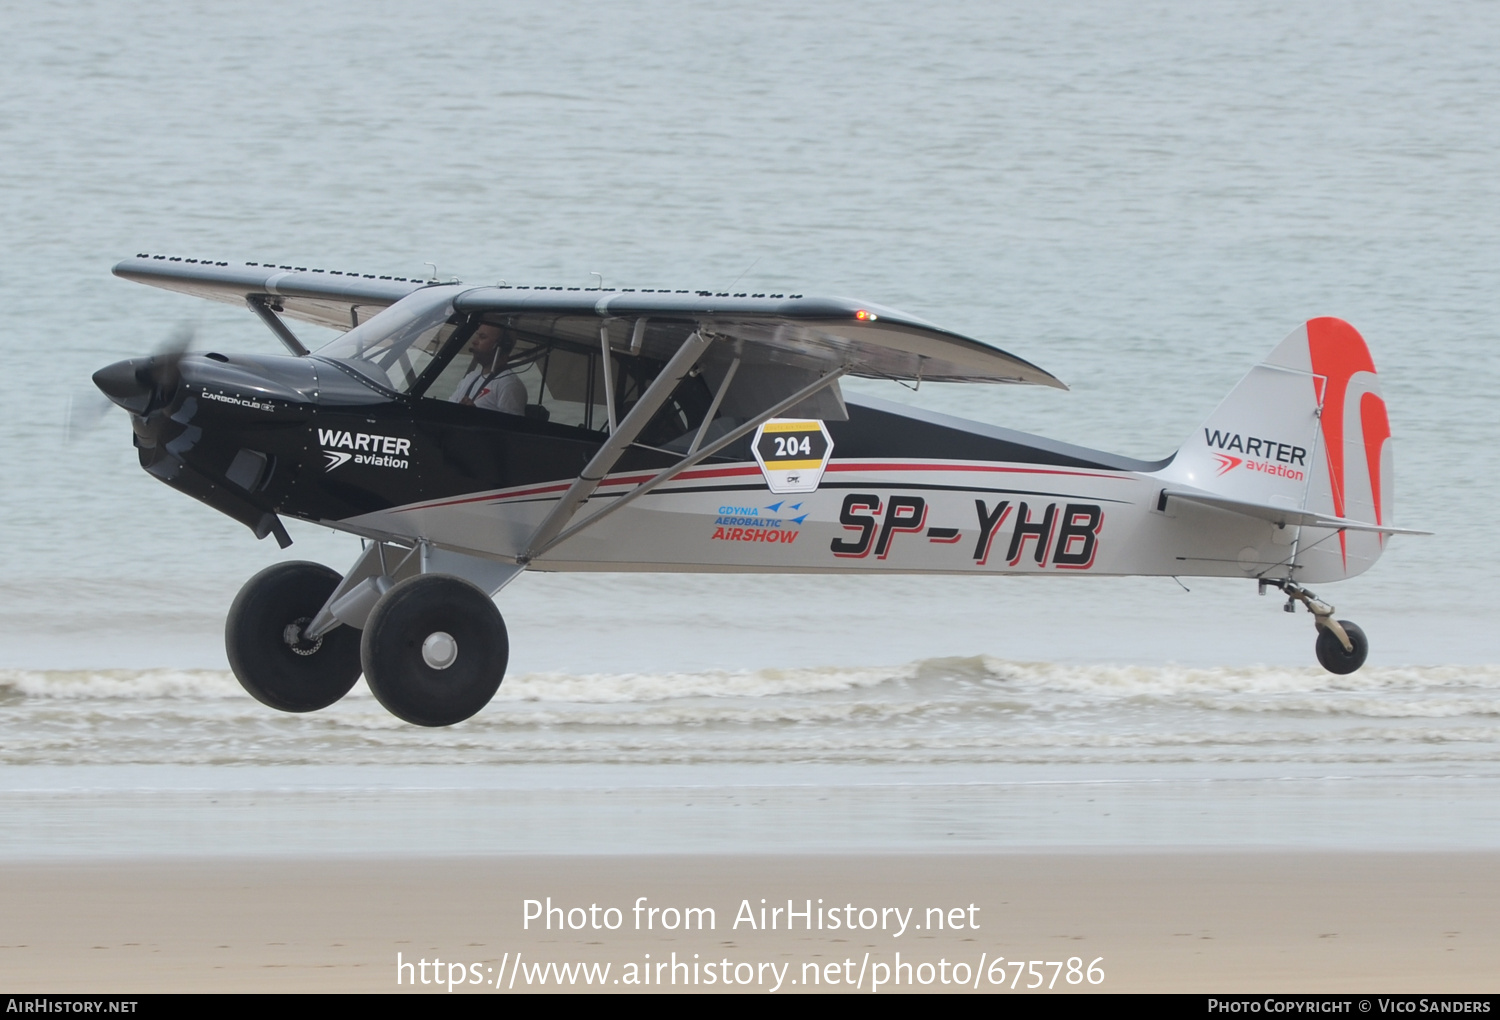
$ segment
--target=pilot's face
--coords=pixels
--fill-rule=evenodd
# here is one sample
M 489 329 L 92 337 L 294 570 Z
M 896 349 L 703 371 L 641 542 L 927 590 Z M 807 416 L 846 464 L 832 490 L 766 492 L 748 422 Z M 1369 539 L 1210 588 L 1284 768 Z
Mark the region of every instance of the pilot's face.
M 501 334 L 500 327 L 490 324 L 481 324 L 472 336 L 469 342 L 469 349 L 472 354 L 481 358 L 489 356 L 497 347 Z

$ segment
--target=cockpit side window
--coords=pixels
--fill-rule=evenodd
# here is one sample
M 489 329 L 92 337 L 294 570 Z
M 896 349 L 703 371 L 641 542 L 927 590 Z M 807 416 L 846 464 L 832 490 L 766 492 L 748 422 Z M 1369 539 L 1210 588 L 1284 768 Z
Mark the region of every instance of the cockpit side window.
M 455 348 L 421 393 L 425 398 L 462 404 L 603 434 L 609 432 L 602 352 L 596 347 L 528 332 L 494 316 L 481 316 L 462 324 L 449 342 Z M 686 378 L 637 440 L 644 444 L 661 447 L 699 426 L 711 398 L 701 377 Z M 663 368 L 662 362 L 613 351 L 610 360 L 617 421 L 623 419 Z

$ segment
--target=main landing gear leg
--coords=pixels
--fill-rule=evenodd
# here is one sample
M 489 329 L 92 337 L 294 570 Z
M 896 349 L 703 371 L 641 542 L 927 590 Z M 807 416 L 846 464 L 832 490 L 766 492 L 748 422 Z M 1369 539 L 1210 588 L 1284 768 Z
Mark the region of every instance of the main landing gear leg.
M 1355 672 L 1364 664 L 1368 653 L 1368 641 L 1362 629 L 1350 621 L 1334 619 L 1335 607 L 1318 599 L 1315 594 L 1301 585 L 1289 580 L 1261 579 L 1258 584 L 1262 595 L 1268 587 L 1275 587 L 1287 595 L 1286 612 L 1294 612 L 1299 601 L 1313 614 L 1317 630 L 1316 655 L 1321 665 L 1331 673 L 1343 675 Z

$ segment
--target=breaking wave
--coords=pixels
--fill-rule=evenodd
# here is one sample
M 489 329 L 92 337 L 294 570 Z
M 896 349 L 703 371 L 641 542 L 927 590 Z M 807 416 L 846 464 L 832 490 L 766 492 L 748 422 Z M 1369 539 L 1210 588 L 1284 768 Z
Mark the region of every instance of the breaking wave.
M 1500 762 L 1500 666 L 1371 668 L 1343 678 L 1316 669 L 1069 665 L 971 657 L 930 659 L 896 666 L 584 675 L 537 673 L 510 677 L 488 709 L 455 728 L 427 729 L 406 725 L 385 712 L 362 683 L 333 708 L 306 715 L 279 714 L 251 699 L 226 670 L 0 670 L 0 761 L 9 764 L 419 764 L 632 762 L 1143 763 L 1188 762 Z
M 1334 676 L 1316 668 L 1254 667 L 1117 666 L 1019 662 L 979 657 L 929 659 L 887 667 L 836 667 L 689 672 L 598 674 L 536 673 L 507 677 L 494 704 L 618 705 L 680 702 L 692 699 L 769 699 L 868 692 L 874 701 L 898 695 L 904 700 L 926 696 L 938 702 L 1018 702 L 1078 707 L 1123 702 L 1159 702 L 1207 709 L 1274 712 L 1326 712 L 1376 716 L 1500 715 L 1500 666 L 1451 666 L 1367 668 L 1349 676 Z M 6 703 L 60 701 L 243 700 L 246 695 L 230 672 L 213 670 L 9 670 L 0 670 L 0 700 Z M 361 685 L 350 697 L 366 696 Z

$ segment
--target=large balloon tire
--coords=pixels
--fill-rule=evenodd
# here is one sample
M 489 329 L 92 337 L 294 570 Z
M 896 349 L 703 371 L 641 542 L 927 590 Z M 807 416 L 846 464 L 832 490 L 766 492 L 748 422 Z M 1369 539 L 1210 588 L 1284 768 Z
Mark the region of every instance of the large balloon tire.
M 317 563 L 295 561 L 275 564 L 247 580 L 232 604 L 226 622 L 226 650 L 232 670 L 244 689 L 262 703 L 283 712 L 302 713 L 324 709 L 341 699 L 356 683 L 361 672 L 359 631 L 345 626 L 336 627 L 319 641 L 289 644 L 286 638 L 290 626 L 306 627 L 338 585 L 342 577 L 334 570 Z
M 1352 622 L 1340 620 L 1340 624 L 1351 641 L 1352 651 L 1346 651 L 1336 635 L 1326 628 L 1319 628 L 1316 644 L 1316 655 L 1321 665 L 1332 674 L 1343 675 L 1353 673 L 1365 663 L 1368 653 L 1368 641 L 1362 629 Z
M 488 595 L 468 582 L 455 577 L 434 574 L 410 578 L 392 587 L 375 605 L 366 622 L 361 643 L 361 658 L 367 683 L 377 698 L 392 714 L 412 724 L 430 727 L 448 726 L 468 719 L 486 706 L 501 685 L 508 661 L 508 636 L 502 616 Z M 447 665 L 433 666 L 432 647 L 452 648 L 454 656 Z

